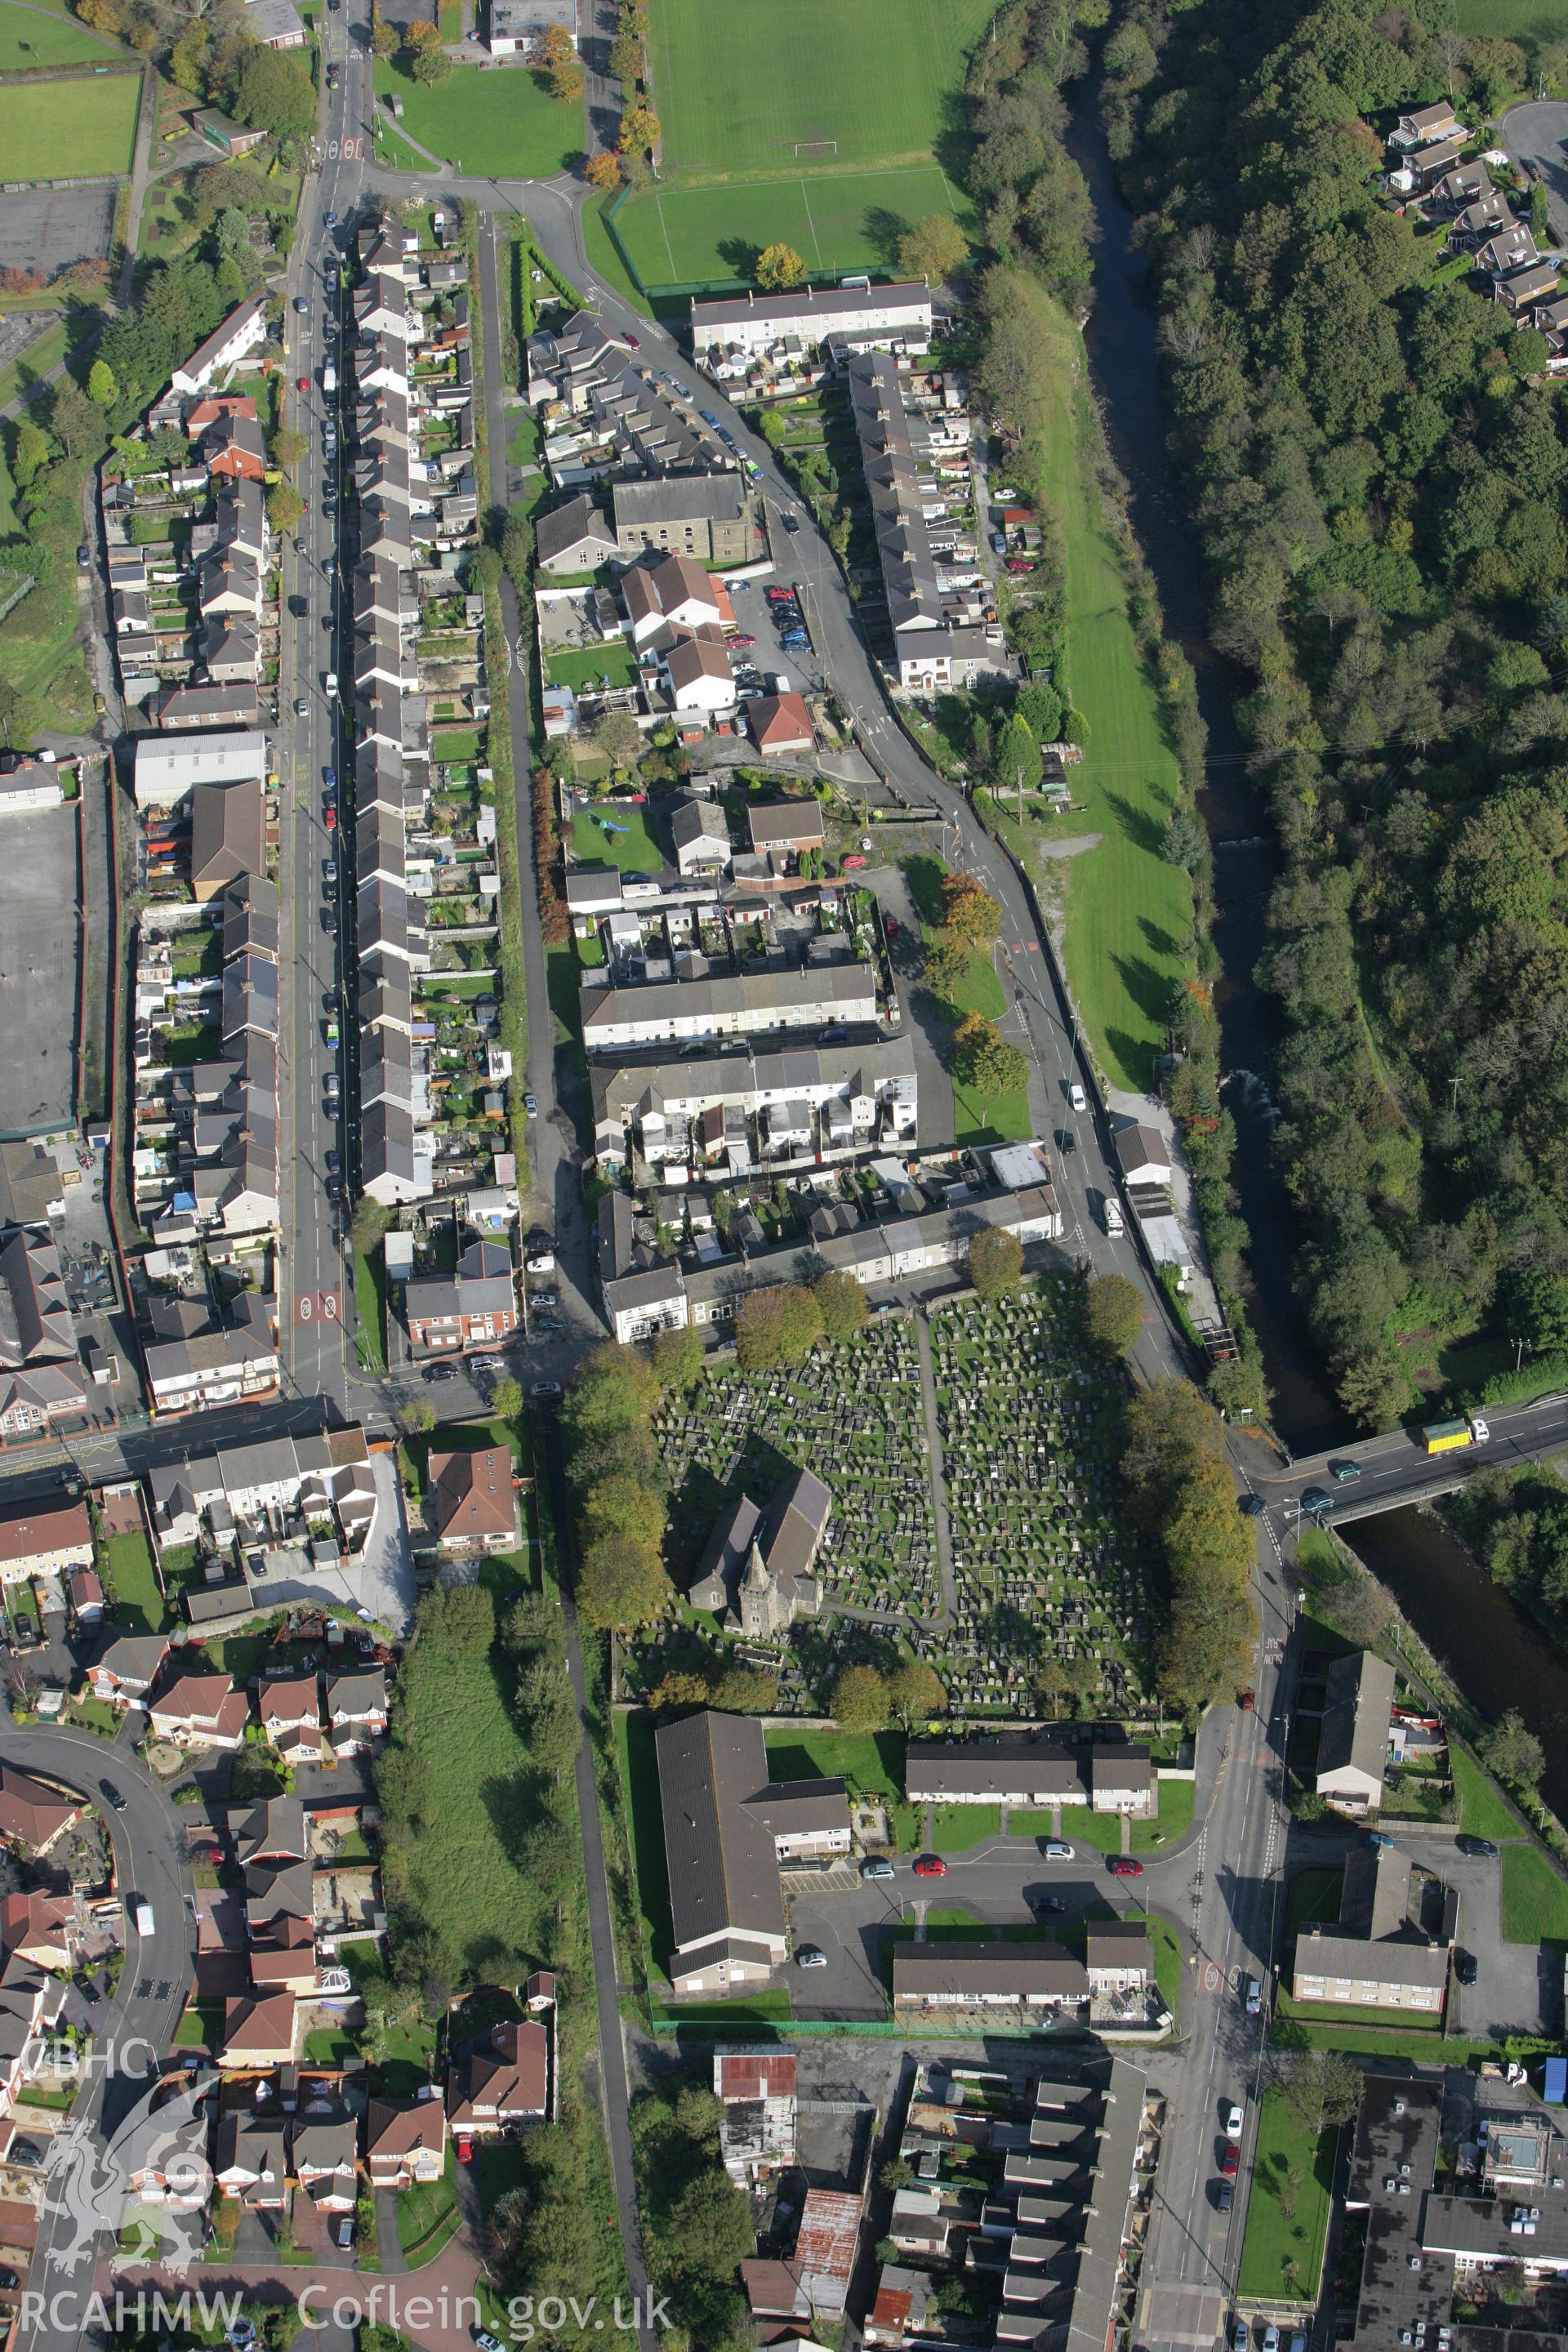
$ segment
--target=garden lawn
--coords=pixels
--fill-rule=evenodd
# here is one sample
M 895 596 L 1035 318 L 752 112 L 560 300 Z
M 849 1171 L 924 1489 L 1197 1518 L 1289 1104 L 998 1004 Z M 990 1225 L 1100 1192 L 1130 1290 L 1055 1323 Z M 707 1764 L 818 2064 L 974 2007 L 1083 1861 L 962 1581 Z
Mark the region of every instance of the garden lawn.
M 1331 2128 L 1316 2141 L 1281 2090 L 1274 2089 L 1264 2095 L 1237 2285 L 1238 2297 L 1275 2298 L 1312 2295 L 1316 2288 L 1329 2216 L 1337 2131 Z
M 1306 2024 L 1343 2024 L 1368 2027 L 1384 2026 L 1404 2034 L 1423 2033 L 1429 2039 L 1441 2037 L 1441 2020 L 1434 2017 L 1425 2029 L 1405 2010 L 1382 2010 L 1352 2003 L 1332 2003 L 1299 2000 L 1281 1988 L 1277 1998 L 1277 2015 Z
M 13 4 L 11 0 L 0 0 L 0 72 L 122 58 L 124 54 L 118 41 L 93 34 L 87 26 L 66 17 L 53 19 Z
M 1159 1843 L 1168 1843 L 1192 1825 L 1195 1801 L 1195 1781 L 1162 1779 L 1158 1783 L 1158 1818 L 1149 1821 L 1134 1820 L 1131 1827 L 1131 1852 L 1141 1854 L 1156 1850 Z
M 630 648 L 623 639 L 595 647 L 551 653 L 547 661 L 549 683 L 579 691 L 586 685 L 597 686 L 605 676 L 612 686 L 626 686 L 634 683 L 637 673 Z
M 457 2203 L 456 2158 L 452 2142 L 447 2142 L 444 2173 L 439 2181 L 413 2185 L 397 2197 L 398 2239 L 411 2267 L 421 2267 L 444 2248 L 461 2221 Z
M 1286 1931 L 1292 1934 L 1308 1922 L 1330 1922 L 1338 1920 L 1342 1893 L 1343 1872 L 1338 1870 L 1321 1869 L 1303 1871 L 1290 1883 Z
M 152 1551 L 145 1535 L 129 1533 L 109 1538 L 104 1548 L 108 1580 L 120 1620 L 141 1630 L 155 1633 L 163 1627 L 167 1613 L 156 1577 Z
M 137 72 L 122 72 L 104 77 L 53 82 L 22 81 L 0 85 L 0 153 L 5 156 L 7 177 L 15 179 L 51 179 L 121 174 L 129 170 L 141 85 Z M 47 33 L 49 20 L 38 18 L 39 26 Z
M 1535 1945 L 1548 1940 L 1568 1944 L 1568 1885 L 1540 1848 L 1520 1845 L 1505 1847 L 1501 1859 L 1501 1925 L 1505 1941 Z
M 921 1809 L 903 1802 L 905 1736 L 897 1730 L 860 1735 L 804 1727 L 768 1733 L 767 1752 L 770 1772 L 777 1780 L 841 1776 L 859 1793 L 882 1798 L 895 1828 L 897 1847 L 905 1852 L 917 1851 L 921 1830 Z
M 1043 350 L 1051 355 L 1058 390 L 1041 410 L 1040 436 L 1046 447 L 1044 491 L 1055 503 L 1064 535 L 1068 578 L 1067 667 L 1071 702 L 1088 722 L 1085 760 L 1070 772 L 1074 813 L 1058 822 L 1074 835 L 1099 834 L 1098 846 L 1051 868 L 1065 878 L 1067 968 L 1072 992 L 1110 1084 L 1142 1092 L 1151 1086 L 1154 1053 L 1163 1047 L 1172 991 L 1184 976 L 1182 943 L 1192 929 L 1192 893 L 1188 877 L 1162 856 L 1164 827 L 1177 797 L 1178 771 L 1165 737 L 1163 712 L 1134 638 L 1116 548 L 1102 520 L 1100 498 L 1084 455 L 1087 367 L 1080 336 L 1064 313 L 1041 292 L 1034 297 Z
M 1184 1969 L 1181 1946 L 1174 1929 L 1162 1917 L 1150 1914 L 1149 1926 L 1153 1945 L 1156 1979 L 1161 1996 L 1172 2017 L 1178 2020 L 1181 1989 Z
M 623 830 L 605 833 L 589 811 L 578 811 L 573 821 L 573 847 L 578 857 L 585 860 L 612 863 L 625 871 L 659 872 L 668 861 L 641 814 L 636 809 L 619 808 L 605 813 L 606 820 Z
M 614 231 L 646 290 L 695 282 L 715 286 L 750 283 L 760 251 L 771 242 L 785 242 L 802 256 L 812 277 L 897 268 L 899 244 L 905 232 L 933 214 L 954 213 L 967 228 L 970 215 L 961 194 L 936 163 L 805 177 L 788 158 L 784 173 L 761 180 L 701 186 L 668 185 L 626 197 L 613 217 Z
M 1000 1835 L 1001 1817 L 999 1806 L 988 1804 L 961 1804 L 934 1808 L 931 1840 L 932 1849 L 941 1855 L 967 1850 L 987 1839 Z
M 465 173 L 484 177 L 550 177 L 570 167 L 583 151 L 582 103 L 565 104 L 552 98 L 531 71 L 520 67 L 494 70 L 459 65 L 438 88 L 425 89 L 390 62 L 376 62 L 374 75 L 377 96 L 403 100 L 403 127 L 413 142 L 460 164 Z
M 1500 1841 L 1519 1834 L 1520 1825 L 1503 1796 L 1480 1765 L 1465 1750 L 1454 1743 L 1449 1749 L 1450 1769 L 1459 1803 L 1460 1826 L 1465 1832 Z
M 840 171 L 852 164 L 926 163 L 951 134 L 953 100 L 963 81 L 967 56 L 994 14 L 993 0 L 881 0 L 871 8 L 845 7 L 839 0 L 791 0 L 787 40 L 772 10 L 735 6 L 732 0 L 663 0 L 653 15 L 653 58 L 666 177 L 776 174 L 786 169 Z M 835 142 L 837 152 L 796 157 L 798 142 Z

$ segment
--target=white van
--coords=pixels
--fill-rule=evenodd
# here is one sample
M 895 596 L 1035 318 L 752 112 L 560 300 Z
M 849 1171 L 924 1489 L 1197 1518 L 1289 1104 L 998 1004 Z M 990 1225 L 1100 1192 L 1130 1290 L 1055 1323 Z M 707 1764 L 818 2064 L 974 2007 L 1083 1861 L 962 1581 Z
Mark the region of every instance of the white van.
M 1121 1237 L 1124 1232 L 1124 1222 L 1119 1202 L 1112 1196 L 1107 1195 L 1103 1204 L 1103 1219 L 1105 1231 L 1110 1237 Z

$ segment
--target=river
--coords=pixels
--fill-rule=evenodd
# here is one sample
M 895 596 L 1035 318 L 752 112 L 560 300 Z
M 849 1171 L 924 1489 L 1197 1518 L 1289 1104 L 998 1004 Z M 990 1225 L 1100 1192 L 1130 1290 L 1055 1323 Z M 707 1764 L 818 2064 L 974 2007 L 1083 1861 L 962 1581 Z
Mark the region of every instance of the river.
M 1100 125 L 1098 75 L 1076 95 L 1067 144 L 1088 181 L 1100 234 L 1095 249 L 1095 305 L 1086 330 L 1092 382 L 1113 453 L 1129 484 L 1133 526 L 1158 585 L 1167 632 L 1192 661 L 1208 739 L 1208 769 L 1199 804 L 1215 854 L 1216 915 L 1213 933 L 1223 968 L 1215 993 L 1226 1097 L 1238 1133 L 1232 1178 L 1251 1237 L 1249 1308 L 1271 1391 L 1275 1426 L 1296 1455 L 1346 1443 L 1354 1434 L 1322 1378 L 1289 1277 L 1300 1237 L 1272 1150 L 1273 1075 L 1281 1028 L 1273 1001 L 1251 978 L 1265 944 L 1265 909 L 1280 862 L 1267 805 L 1249 776 L 1232 703 L 1243 682 L 1206 641 L 1204 569 L 1169 462 L 1154 316 L 1146 298 L 1147 263 L 1134 243 L 1132 217 L 1119 191 Z M 1568 1714 L 1568 1660 L 1478 1567 L 1435 1514 L 1405 1509 L 1354 1523 L 1349 1534 L 1357 1552 L 1390 1589 L 1417 1632 L 1481 1711 L 1493 1716 L 1516 1706 L 1554 1757 Z M 1568 1818 L 1568 1754 L 1542 1781 L 1548 1802 Z

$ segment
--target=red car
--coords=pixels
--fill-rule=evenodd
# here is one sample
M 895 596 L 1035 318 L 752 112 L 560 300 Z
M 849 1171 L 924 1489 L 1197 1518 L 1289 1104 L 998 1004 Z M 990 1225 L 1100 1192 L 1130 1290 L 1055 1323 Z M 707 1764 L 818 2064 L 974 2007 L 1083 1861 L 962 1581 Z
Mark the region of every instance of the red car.
M 310 389 L 310 380 L 308 376 L 302 375 L 298 380 L 297 389 L 302 394 L 308 393 Z
M 1110 1858 L 1108 1866 L 1110 1874 L 1121 1877 L 1134 1877 L 1143 1874 L 1143 1864 L 1136 1859 L 1129 1856 L 1118 1855 Z
M 1235 2145 L 1227 2141 L 1222 2148 L 1220 2158 L 1220 2171 L 1225 2177 L 1234 2179 L 1238 2175 L 1239 2151 Z
M 942 1877 L 947 1874 L 948 1865 L 942 1858 L 932 1855 L 925 1855 L 917 1859 L 913 1866 L 914 1874 L 922 1877 Z
M 772 604 L 793 603 L 795 592 L 791 589 L 778 586 L 769 588 L 766 592 L 767 600 Z
M 731 641 L 736 647 L 748 648 L 754 646 L 756 641 L 753 635 L 735 635 Z
M 633 350 L 639 350 L 641 346 L 639 338 L 629 332 L 625 335 L 624 340 L 627 347 Z
M 331 832 L 336 829 L 337 820 L 336 810 L 329 806 L 325 813 L 324 822 L 326 830 Z
M 885 932 L 888 939 L 892 940 L 900 936 L 900 925 L 896 917 L 887 916 L 884 922 Z
M 474 2148 L 472 2137 L 466 2133 L 454 2133 L 454 2145 L 457 2159 L 460 2164 L 468 2165 L 473 2161 Z
M 1243 1711 L 1253 1712 L 1255 1706 L 1255 1693 L 1250 1687 L 1238 1694 L 1237 1706 Z

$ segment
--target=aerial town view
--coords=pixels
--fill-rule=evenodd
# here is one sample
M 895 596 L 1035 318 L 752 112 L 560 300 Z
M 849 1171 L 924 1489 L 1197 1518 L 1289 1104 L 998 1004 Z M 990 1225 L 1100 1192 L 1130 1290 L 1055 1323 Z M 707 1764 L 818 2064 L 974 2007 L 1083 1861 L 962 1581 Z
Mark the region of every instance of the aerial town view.
M 0 2352 L 1568 2352 L 1568 0 L 0 0 Z

